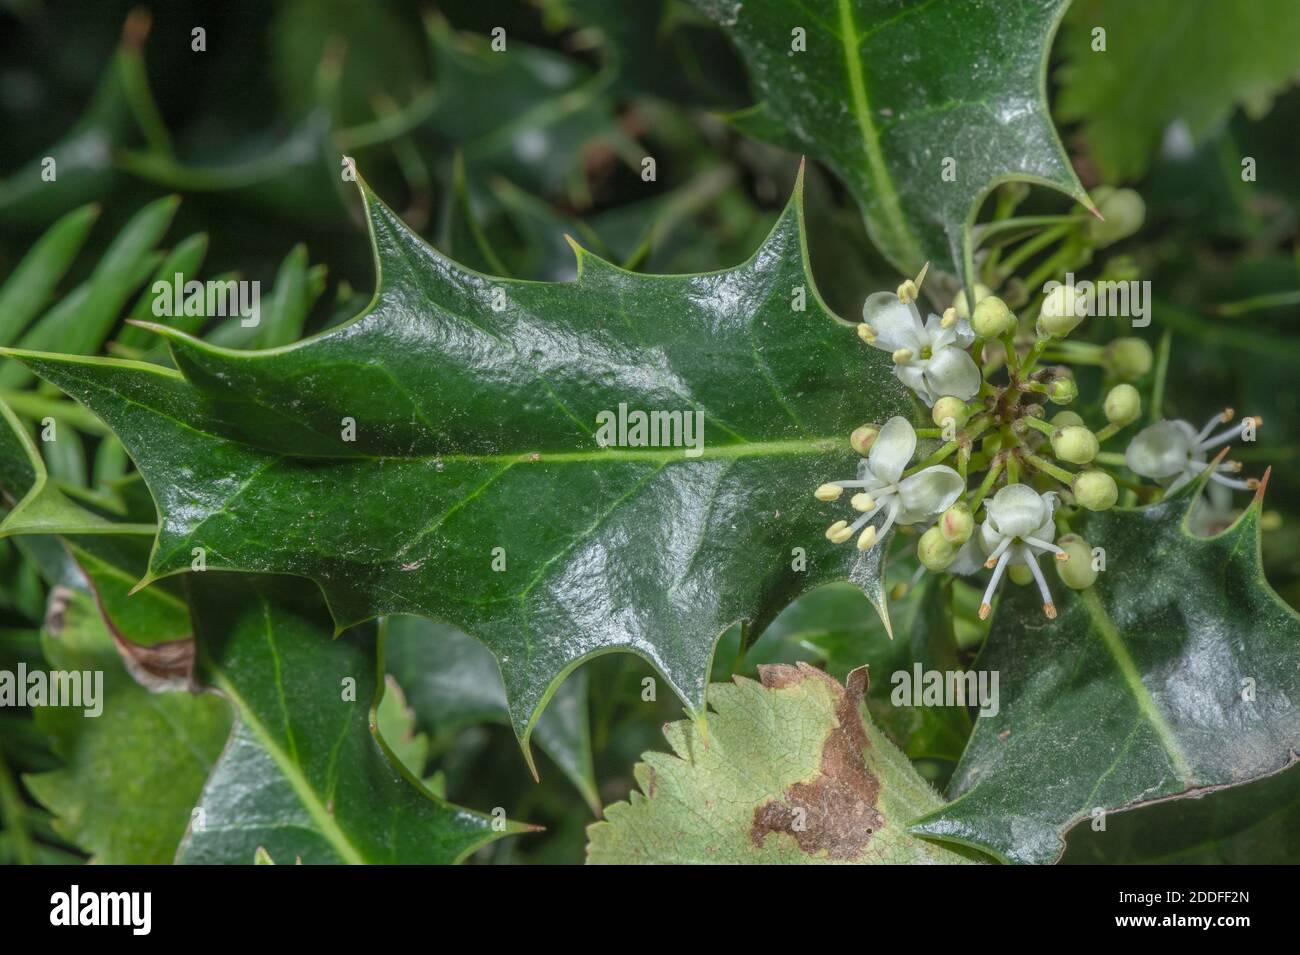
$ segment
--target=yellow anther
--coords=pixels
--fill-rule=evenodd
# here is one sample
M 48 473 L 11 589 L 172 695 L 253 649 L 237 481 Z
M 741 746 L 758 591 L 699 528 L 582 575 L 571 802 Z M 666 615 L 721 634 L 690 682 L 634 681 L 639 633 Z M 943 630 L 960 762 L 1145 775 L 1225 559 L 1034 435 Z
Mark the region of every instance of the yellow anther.
M 876 540 L 877 531 L 875 525 L 868 525 L 861 533 L 857 542 L 857 549 L 861 551 L 865 551 L 873 546 Z
M 837 531 L 831 539 L 834 544 L 842 544 L 851 538 L 853 534 L 851 527 L 846 525 L 846 526 Z
M 874 499 L 867 493 L 863 492 L 854 495 L 851 499 L 851 505 L 859 512 L 866 512 L 872 510 L 875 506 Z
M 828 540 L 835 541 L 836 535 L 848 527 L 848 522 L 841 520 L 832 524 L 827 530 L 825 535 Z
M 957 311 L 954 307 L 949 307 L 944 312 L 941 319 L 941 327 L 945 329 L 950 328 L 957 323 L 959 317 Z
M 833 483 L 825 483 L 817 488 L 813 495 L 819 500 L 825 502 L 832 502 L 838 500 L 843 491 L 843 488 Z
M 875 344 L 876 336 L 875 331 L 871 325 L 865 322 L 858 324 L 858 335 L 863 342 L 869 345 Z
M 919 293 L 919 290 L 914 280 L 908 279 L 899 285 L 897 289 L 897 295 L 900 301 L 906 304 L 915 301 Z
M 1054 603 L 1047 602 L 1043 606 L 1044 614 L 1049 619 L 1055 619 L 1057 615 L 1057 611 Z
M 906 364 L 912 359 L 914 354 L 912 350 L 907 348 L 900 348 L 892 353 L 892 359 L 895 364 L 902 365 Z

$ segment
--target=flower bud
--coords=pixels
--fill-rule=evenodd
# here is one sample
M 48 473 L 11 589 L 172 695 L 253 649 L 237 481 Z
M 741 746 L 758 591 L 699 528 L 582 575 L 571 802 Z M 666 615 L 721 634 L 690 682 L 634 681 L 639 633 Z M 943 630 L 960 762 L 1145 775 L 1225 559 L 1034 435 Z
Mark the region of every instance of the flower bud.
M 952 562 L 956 555 L 956 548 L 947 540 L 937 527 L 932 527 L 922 534 L 917 547 L 918 558 L 925 567 L 933 571 L 939 571 L 944 569 Z
M 1041 307 L 1037 325 L 1038 331 L 1055 337 L 1062 337 L 1068 334 L 1079 325 L 1087 310 L 1087 297 L 1071 285 L 1058 285 L 1049 292 Z
M 1047 394 L 1049 401 L 1055 404 L 1068 404 L 1074 401 L 1078 396 L 1078 386 L 1072 378 L 1062 377 L 1054 380 L 1048 386 Z
M 1121 427 L 1135 421 L 1141 413 L 1141 398 L 1136 388 L 1129 384 L 1121 384 L 1112 388 L 1104 400 L 1104 412 L 1109 422 Z
M 1053 417 L 1050 422 L 1056 429 L 1062 429 L 1072 426 L 1082 426 L 1084 422 L 1083 418 L 1078 414 L 1069 410 L 1060 412 Z
M 1055 432 L 1051 437 L 1051 445 L 1054 453 L 1058 459 L 1069 463 L 1082 465 L 1092 461 L 1099 450 L 1099 443 L 1095 434 L 1087 428 L 1079 425 L 1072 425 Z
M 863 425 L 853 431 L 850 437 L 850 443 L 854 450 L 861 455 L 866 456 L 879 433 L 879 429 L 871 425 Z
M 958 546 L 964 544 L 972 535 L 975 522 L 969 506 L 964 502 L 956 502 L 940 517 L 937 526 L 944 539 L 950 543 Z
M 1016 318 L 1001 298 L 990 295 L 977 302 L 971 321 L 971 326 L 976 335 L 985 339 L 997 339 L 1014 330 L 1018 324 Z
M 932 409 L 932 419 L 936 426 L 944 427 L 947 419 L 951 418 L 956 428 L 962 428 L 970 416 L 970 411 L 965 402 L 953 396 L 945 396 L 937 399 Z
M 1072 589 L 1081 590 L 1091 586 L 1097 578 L 1098 573 L 1092 566 L 1091 546 L 1077 534 L 1070 533 L 1060 537 L 1057 543 L 1068 556 L 1066 560 L 1059 560 L 1055 562 L 1058 575 L 1064 584 Z
M 971 309 L 968 304 L 964 287 L 957 295 L 953 303 L 959 317 L 965 319 L 971 319 Z M 974 293 L 976 305 L 993 292 L 989 287 L 981 283 L 974 283 Z
M 1079 505 L 1092 511 L 1104 511 L 1113 506 L 1118 498 L 1118 488 L 1113 478 L 1104 471 L 1094 469 L 1082 471 L 1075 476 L 1072 487 L 1075 498 Z
M 1139 379 L 1149 372 L 1153 364 L 1153 355 L 1150 347 L 1142 338 L 1132 337 L 1121 337 L 1109 343 L 1103 351 L 1103 365 L 1124 380 L 1131 381 Z
M 1130 236 L 1140 228 L 1145 218 L 1145 204 L 1140 195 L 1132 189 L 1114 189 L 1102 187 L 1093 191 L 1093 198 L 1104 219 L 1093 219 L 1088 224 L 1089 236 L 1098 248 L 1107 246 Z
M 1020 563 L 1011 565 L 1008 569 L 1008 575 L 1012 582 L 1020 586 L 1025 586 L 1031 583 L 1034 578 L 1031 570 L 1026 564 Z

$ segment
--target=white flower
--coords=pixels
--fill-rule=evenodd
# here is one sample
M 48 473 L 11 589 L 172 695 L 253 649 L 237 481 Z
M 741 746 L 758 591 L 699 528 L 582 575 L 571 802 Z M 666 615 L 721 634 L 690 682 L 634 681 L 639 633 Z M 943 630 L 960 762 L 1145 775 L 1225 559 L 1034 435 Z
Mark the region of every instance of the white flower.
M 897 293 L 881 292 L 868 296 L 863 309 L 865 328 L 859 333 L 871 346 L 892 353 L 896 376 L 931 406 L 939 397 L 952 396 L 965 401 L 977 395 L 982 381 L 979 368 L 965 349 L 973 343 L 975 337 L 968 320 L 958 317 L 953 309 L 942 318 L 932 313 L 924 323 L 913 300 L 904 301 Z
M 836 543 L 847 541 L 865 525 L 856 546 L 863 551 L 871 547 L 895 524 L 908 525 L 930 521 L 946 510 L 964 491 L 964 483 L 956 471 L 947 466 L 935 465 L 903 479 L 903 473 L 915 450 L 917 439 L 913 428 L 906 419 L 897 416 L 890 419 L 881 429 L 870 449 L 867 458 L 860 462 L 857 480 L 831 482 L 818 488 L 815 495 L 822 501 L 836 501 L 845 489 L 857 489 L 850 501 L 861 514 L 853 523 L 838 521 L 827 530 L 827 538 Z M 880 512 L 886 517 L 879 527 L 868 523 Z
M 1216 435 L 1211 434 L 1216 425 L 1230 421 L 1233 414 L 1231 408 L 1213 417 L 1198 433 L 1189 422 L 1181 420 L 1161 420 L 1147 427 L 1134 437 L 1125 452 L 1125 463 L 1136 474 L 1159 481 L 1170 493 L 1177 490 L 1201 474 L 1209 465 L 1210 451 L 1241 436 L 1242 426 L 1234 426 Z M 1221 462 L 1210 476 L 1210 480 L 1229 488 L 1240 490 L 1252 490 L 1259 485 L 1253 480 L 1241 480 L 1224 477 L 1224 473 L 1238 473 L 1241 468 L 1240 462 Z M 1257 418 L 1253 421 L 1257 428 L 1262 420 Z
M 984 594 L 979 613 L 981 619 L 986 619 L 991 609 L 991 601 L 1007 565 L 1018 561 L 1028 566 L 1039 588 L 1046 616 L 1053 619 L 1056 615 L 1055 605 L 1037 560 L 1038 552 L 1051 552 L 1060 560 L 1068 559 L 1064 550 L 1053 543 L 1056 531 L 1053 515 L 1058 500 L 1054 491 L 1040 494 L 1024 484 L 1011 484 L 1001 489 L 985 506 L 987 518 L 980 528 L 978 537 L 984 551 L 988 556 L 984 566 L 993 568 L 993 574 Z

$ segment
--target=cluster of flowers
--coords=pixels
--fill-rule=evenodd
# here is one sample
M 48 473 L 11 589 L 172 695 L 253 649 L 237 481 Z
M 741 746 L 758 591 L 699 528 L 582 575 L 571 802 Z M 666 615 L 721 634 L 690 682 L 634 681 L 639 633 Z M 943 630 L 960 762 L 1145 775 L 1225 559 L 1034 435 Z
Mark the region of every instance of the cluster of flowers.
M 1133 437 L 1123 455 L 1100 453 L 1102 443 L 1138 420 L 1143 407 L 1138 390 L 1127 382 L 1110 388 L 1102 404 L 1107 423 L 1094 433 L 1077 413 L 1064 409 L 1047 420 L 1047 406 L 1070 404 L 1079 394 L 1068 366 L 1036 367 L 1091 311 L 1074 286 L 1058 286 L 1042 300 L 1031 342 L 1017 343 L 1018 320 L 1003 301 L 978 285 L 972 310 L 963 291 L 945 312 L 923 321 L 916 305 L 922 275 L 867 298 L 858 335 L 866 344 L 891 354 L 896 376 L 930 407 L 935 428 L 915 429 L 903 416 L 855 430 L 849 441 L 862 458 L 855 479 L 823 483 L 814 493 L 821 502 L 837 502 L 849 490 L 854 519 L 834 521 L 825 534 L 834 544 L 855 539 L 860 551 L 879 546 L 895 525 L 921 528 L 916 554 L 924 569 L 971 575 L 982 567 L 992 570 L 979 613 L 985 619 L 1004 573 L 1020 584 L 1037 583 L 1046 617 L 1055 618 L 1056 608 L 1038 556 L 1052 553 L 1060 580 L 1071 589 L 1087 589 L 1097 578 L 1090 543 L 1067 529 L 1071 508 L 1104 511 L 1118 503 L 1120 483 L 1145 494 L 1172 492 L 1212 467 L 1210 479 L 1221 490 L 1255 488 L 1258 482 L 1231 477 L 1241 464 L 1210 459 L 1210 453 L 1240 435 L 1241 425 L 1214 432 L 1234 417 L 1230 408 L 1199 430 L 1184 421 L 1157 420 Z M 1105 347 L 1106 365 L 1122 377 L 1137 380 L 1152 368 L 1152 350 L 1139 338 L 1121 338 Z M 920 436 L 943 441 L 936 451 L 909 469 Z M 1156 482 L 1149 490 L 1131 479 L 1110 473 L 1099 458 Z M 1007 382 L 997 386 L 987 379 L 1005 363 Z M 1101 346 L 1071 343 L 1077 358 Z M 1001 349 L 985 349 L 988 342 L 1001 342 Z

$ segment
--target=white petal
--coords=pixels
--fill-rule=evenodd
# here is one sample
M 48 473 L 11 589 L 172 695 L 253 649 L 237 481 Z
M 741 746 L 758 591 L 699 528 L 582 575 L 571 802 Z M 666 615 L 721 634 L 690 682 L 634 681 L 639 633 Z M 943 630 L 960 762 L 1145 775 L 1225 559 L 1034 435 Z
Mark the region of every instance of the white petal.
M 972 536 L 979 538 L 981 548 L 985 556 L 990 555 L 1002 541 L 1004 536 L 987 520 L 979 526 L 978 533 Z
M 915 432 L 911 424 L 901 416 L 895 416 L 885 423 L 869 451 L 868 462 L 870 469 L 876 477 L 886 484 L 896 484 L 914 452 L 917 440 Z
M 891 353 L 901 348 L 907 348 L 919 353 L 926 343 L 923 337 L 923 329 L 920 317 L 914 305 L 901 302 L 895 292 L 878 292 L 868 296 L 863 309 L 864 320 L 874 329 L 876 338 L 873 346 Z
M 937 396 L 951 396 L 967 401 L 978 393 L 981 382 L 981 374 L 972 357 L 960 348 L 950 346 L 934 352 L 925 372 L 927 383 L 932 393 Z
M 998 533 L 1005 537 L 1020 537 L 1033 536 L 1034 532 L 1043 525 L 1045 518 L 1051 514 L 1050 502 L 1044 500 L 1046 495 L 1041 496 L 1025 484 L 1012 484 L 1001 489 L 986 505 L 990 521 Z
M 946 569 L 948 572 L 961 575 L 968 575 L 974 573 L 983 567 L 986 555 L 982 551 L 978 542 L 978 535 L 974 535 L 959 549 L 956 556 Z
M 936 398 L 930 389 L 924 373 L 925 362 L 906 365 L 896 365 L 894 371 L 896 377 L 922 399 L 928 406 L 932 406 Z
M 1195 434 L 1186 422 L 1162 420 L 1150 425 L 1133 438 L 1125 452 L 1125 463 L 1134 472 L 1147 478 L 1165 478 L 1180 474 L 1186 467 L 1192 452 Z
M 896 521 L 901 524 L 914 524 L 938 515 L 952 505 L 961 494 L 965 486 L 959 474 L 951 468 L 943 465 L 934 465 L 907 478 L 900 483 L 899 495 L 902 502 L 902 509 Z
M 964 319 L 959 319 L 951 329 L 955 337 L 955 344 L 964 349 L 969 347 L 975 341 L 975 335 L 968 320 Z

